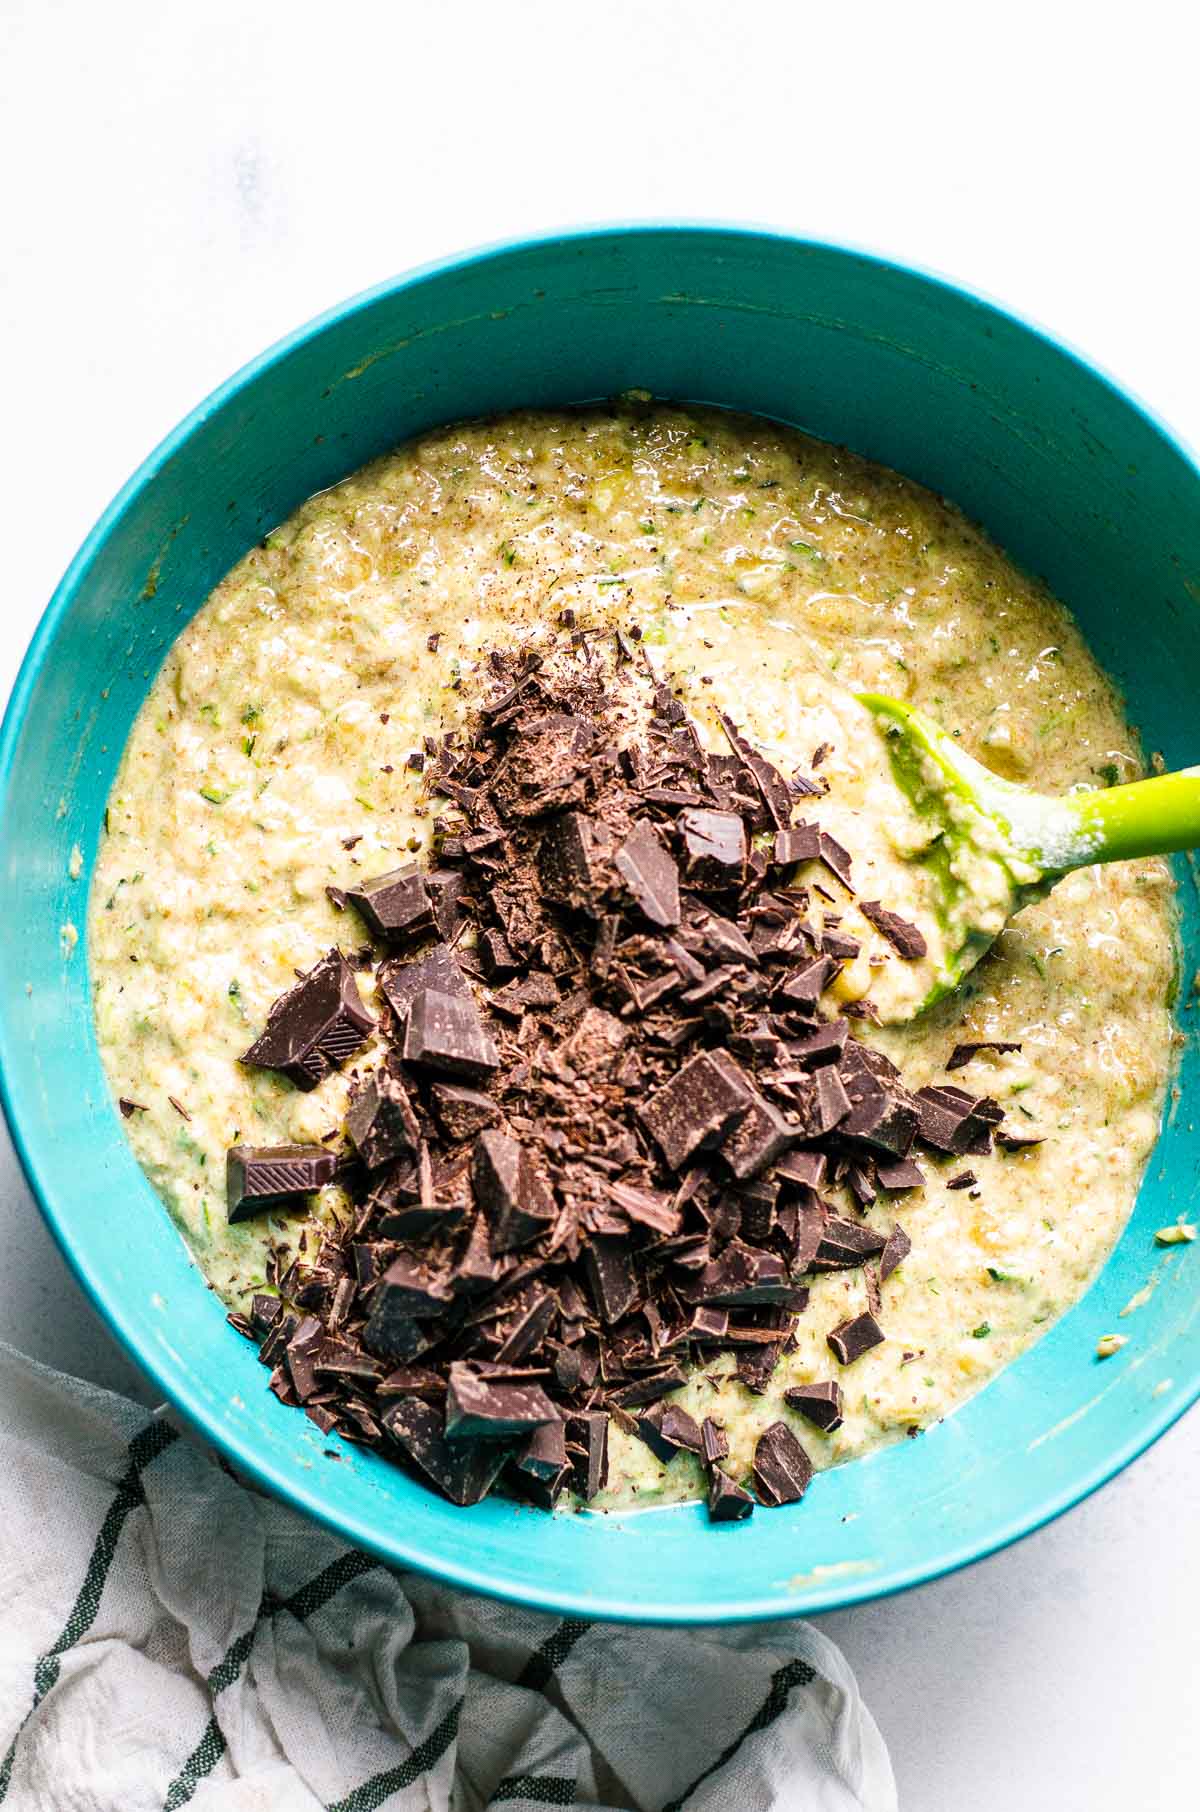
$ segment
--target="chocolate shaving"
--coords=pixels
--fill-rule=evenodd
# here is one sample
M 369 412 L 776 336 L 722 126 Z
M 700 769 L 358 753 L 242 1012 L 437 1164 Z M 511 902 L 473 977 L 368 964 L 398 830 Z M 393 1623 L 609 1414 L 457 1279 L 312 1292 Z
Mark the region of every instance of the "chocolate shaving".
M 859 907 L 864 916 L 887 940 L 904 960 L 910 961 L 922 959 L 927 953 L 927 942 L 919 928 L 899 915 L 887 909 L 878 901 L 860 900 Z
M 956 1044 L 945 1066 L 948 1073 L 962 1068 L 981 1052 L 990 1051 L 1000 1054 L 1019 1053 L 1022 1049 L 1021 1043 L 1007 1040 L 972 1040 Z

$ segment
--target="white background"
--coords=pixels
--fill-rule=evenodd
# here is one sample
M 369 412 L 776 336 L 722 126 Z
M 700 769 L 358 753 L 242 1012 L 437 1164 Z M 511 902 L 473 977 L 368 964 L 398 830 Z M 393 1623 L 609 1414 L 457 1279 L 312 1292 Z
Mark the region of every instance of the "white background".
M 1196 59 L 1179 35 L 1190 9 L 1153 3 L 1114 13 L 1075 5 L 768 5 L 746 0 L 609 0 L 604 4 L 264 4 L 249 1 L 0 0 L 0 694 L 63 567 L 98 511 L 156 440 L 211 387 L 275 337 L 342 296 L 414 263 L 503 235 L 574 222 L 643 216 L 751 219 L 863 244 L 948 272 L 1026 312 L 1085 349 L 1199 443 Z M 1122 1812 L 1197 1805 L 1199 1772 L 1200 1425 L 1195 1416 L 1090 1503 L 1020 1546 L 949 1581 L 823 1622 L 848 1653 L 893 1750 L 905 1812 Z M 77 1294 L 38 1220 L 5 1143 L 0 1153 L 0 1335 L 56 1364 L 130 1390 L 136 1379 Z

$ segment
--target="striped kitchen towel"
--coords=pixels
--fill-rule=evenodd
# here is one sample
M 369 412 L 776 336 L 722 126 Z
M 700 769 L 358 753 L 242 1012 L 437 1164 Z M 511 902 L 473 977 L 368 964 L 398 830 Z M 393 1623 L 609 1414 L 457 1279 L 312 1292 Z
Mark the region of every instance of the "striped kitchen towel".
M 528 1812 L 548 1806 L 664 1812 L 895 1812 L 895 1787 L 885 1746 L 838 1649 L 802 1621 L 695 1631 L 565 1621 L 452 1592 L 415 1575 L 399 1575 L 236 1480 L 165 1416 L 46 1369 L 0 1345 L 0 1807 L 22 1812 L 348 1812 Z

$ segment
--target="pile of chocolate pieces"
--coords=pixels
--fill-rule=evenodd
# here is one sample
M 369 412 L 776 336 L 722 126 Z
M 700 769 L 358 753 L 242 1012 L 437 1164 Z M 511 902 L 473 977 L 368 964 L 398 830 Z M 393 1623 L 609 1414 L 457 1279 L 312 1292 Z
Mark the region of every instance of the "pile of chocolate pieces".
M 662 1461 L 688 1449 L 704 1464 L 714 1519 L 749 1515 L 756 1498 L 725 1470 L 726 1431 L 665 1401 L 695 1367 L 726 1353 L 748 1390 L 761 1394 L 808 1304 L 807 1277 L 834 1269 L 865 1268 L 869 1308 L 826 1333 L 832 1362 L 846 1368 L 881 1341 L 880 1286 L 910 1249 L 900 1225 L 881 1232 L 854 1210 L 924 1182 L 913 1146 L 962 1157 L 989 1150 L 1003 1118 L 997 1103 L 950 1086 L 908 1091 L 894 1065 L 822 1009 L 824 991 L 860 946 L 839 928 L 837 904 L 854 886 L 847 851 L 815 823 L 793 820 L 824 788 L 804 774 L 786 778 L 726 721 L 727 752 L 708 753 L 670 688 L 654 682 L 626 636 L 602 646 L 577 631 L 540 655 L 491 655 L 482 670 L 491 693 L 462 730 L 416 755 L 429 799 L 449 802 L 435 823 L 435 860 L 328 890 L 335 905 L 372 934 L 369 947 L 331 953 L 281 998 L 245 1059 L 311 1090 L 377 1032 L 387 1048 L 382 1065 L 356 1079 L 347 1122 L 322 1145 L 229 1151 L 229 1218 L 306 1206 L 311 1191 L 336 1178 L 354 1207 L 342 1234 L 306 1232 L 302 1252 L 233 1323 L 257 1341 L 277 1396 L 301 1404 L 321 1429 L 384 1447 L 458 1504 L 478 1502 L 496 1482 L 549 1509 L 568 1488 L 586 1502 L 606 1485 L 610 1418 L 642 1438 Z M 758 1440 L 751 1481 L 761 1504 L 800 1498 L 813 1470 L 791 1427 L 776 1420 Z M 843 1409 L 836 1378 L 790 1390 L 787 1403 L 818 1429 L 835 1429 Z M 865 903 L 901 961 L 924 952 L 920 932 L 876 902 Z M 372 969 L 384 1007 L 379 1024 L 363 1006 L 353 971 Z M 841 1188 L 844 1213 L 821 1192 Z

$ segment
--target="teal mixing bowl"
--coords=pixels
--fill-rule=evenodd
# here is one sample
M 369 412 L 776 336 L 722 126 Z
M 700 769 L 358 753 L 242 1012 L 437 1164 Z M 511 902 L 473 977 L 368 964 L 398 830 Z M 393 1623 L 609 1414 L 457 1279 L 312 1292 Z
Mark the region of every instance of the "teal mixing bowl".
M 424 269 L 341 306 L 248 366 L 183 422 L 135 475 L 88 538 L 51 603 L 20 674 L 0 742 L 0 864 L 7 915 L 0 950 L 0 1063 L 8 1118 L 31 1183 L 77 1277 L 106 1321 L 171 1402 L 245 1474 L 379 1555 L 467 1587 L 577 1616 L 699 1622 L 813 1613 L 924 1581 L 1029 1532 L 1107 1479 L 1161 1433 L 1200 1392 L 1200 1245 L 1156 1251 L 1153 1231 L 1194 1205 L 1200 1138 L 1187 1105 L 1198 1057 L 1189 1044 L 1177 1079 L 1185 1105 L 1169 1116 L 1128 1230 L 1093 1288 L 1041 1341 L 957 1413 L 917 1438 L 818 1478 L 802 1505 L 714 1529 L 699 1506 L 615 1516 L 550 1517 L 497 1500 L 457 1511 L 375 1456 L 331 1440 L 271 1396 L 252 1348 L 233 1334 L 132 1157 L 108 1096 L 92 1030 L 86 951 L 60 935 L 69 922 L 81 928 L 105 799 L 132 721 L 169 643 L 240 554 L 310 494 L 428 426 L 491 411 L 604 397 L 630 387 L 774 416 L 898 468 L 956 500 L 1075 610 L 1099 658 L 1120 680 L 1147 745 L 1178 766 L 1200 757 L 1200 471 L 1160 425 L 1086 364 L 1012 316 L 936 279 L 858 253 L 763 232 L 703 226 L 645 226 L 574 233 L 501 247 Z M 1200 967 L 1195 887 L 1181 864 L 1186 977 Z M 1096 1362 L 1096 1337 L 1119 1327 L 1130 1341 L 1114 1359 Z

